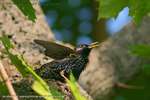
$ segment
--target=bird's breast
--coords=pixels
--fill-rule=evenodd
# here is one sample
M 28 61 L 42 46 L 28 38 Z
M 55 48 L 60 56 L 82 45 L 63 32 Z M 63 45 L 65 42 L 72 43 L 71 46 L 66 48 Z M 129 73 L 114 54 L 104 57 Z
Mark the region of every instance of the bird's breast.
M 79 77 L 81 73 L 85 68 L 88 62 L 88 58 L 87 58 L 80 57 L 76 59 L 72 65 L 73 65 L 71 69 L 72 72 L 75 78 L 78 80 Z

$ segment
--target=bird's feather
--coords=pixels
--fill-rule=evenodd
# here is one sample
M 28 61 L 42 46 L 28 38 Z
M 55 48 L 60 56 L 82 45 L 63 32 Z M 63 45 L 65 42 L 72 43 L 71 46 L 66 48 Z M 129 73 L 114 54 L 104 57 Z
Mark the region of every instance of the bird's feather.
M 71 54 L 75 54 L 76 53 L 75 50 L 74 50 L 70 48 L 56 43 L 48 41 L 40 40 L 35 39 L 34 41 L 35 43 L 40 45 L 45 48 L 45 55 L 46 55 L 52 58 L 57 60 L 65 58 Z

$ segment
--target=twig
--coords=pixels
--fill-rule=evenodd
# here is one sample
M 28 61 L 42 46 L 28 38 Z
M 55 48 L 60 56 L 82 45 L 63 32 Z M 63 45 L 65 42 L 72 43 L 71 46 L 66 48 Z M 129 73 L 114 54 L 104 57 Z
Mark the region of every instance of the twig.
M 116 85 L 118 87 L 126 89 L 144 89 L 144 87 L 131 85 L 125 84 L 126 83 L 117 82 Z
M 9 79 L 9 78 L 5 69 L 1 61 L 0 62 L 0 73 L 3 79 L 4 80 L 7 87 L 10 95 L 12 98 L 12 100 L 19 100 L 15 92 L 10 80 Z

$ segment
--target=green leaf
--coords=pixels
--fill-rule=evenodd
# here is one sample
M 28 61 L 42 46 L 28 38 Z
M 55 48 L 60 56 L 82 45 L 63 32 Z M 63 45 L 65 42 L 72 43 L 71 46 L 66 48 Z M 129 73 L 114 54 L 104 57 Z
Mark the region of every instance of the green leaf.
M 150 45 L 147 45 L 141 44 L 139 45 L 134 45 L 129 47 L 130 51 L 134 54 L 141 57 L 150 58 Z
M 7 51 L 12 48 L 13 48 L 13 46 L 8 37 L 4 35 L 3 37 L 0 37 L 0 39 L 2 42 L 4 46 Z
M 128 6 L 130 10 L 129 13 L 133 18 L 136 23 L 139 24 L 144 16 L 148 15 L 149 12 L 150 14 L 150 2 L 149 2 L 146 0 L 129 0 Z
M 13 54 L 9 51 L 10 47 L 9 45 L 11 44 L 10 40 L 5 36 L 4 36 L 0 38 L 2 42 L 5 47 L 6 50 L 7 48 L 7 54 L 9 57 L 13 65 L 14 64 L 17 68 L 18 70 L 22 75 L 23 76 L 25 77 L 26 75 L 31 74 L 33 77 L 35 81 L 34 82 L 32 86 L 32 89 L 40 95 L 42 96 L 47 100 L 54 100 L 51 94 L 51 90 L 50 92 L 49 87 L 44 80 L 41 80 L 43 79 L 39 77 L 32 69 L 29 65 L 25 63 L 25 62 L 19 55 L 15 55 Z
M 17 70 L 23 75 L 21 76 L 25 76 L 24 77 L 28 75 L 30 72 L 27 67 L 28 67 L 25 63 L 21 58 L 20 56 L 12 54 L 13 53 L 8 52 L 9 59 L 10 59 L 12 64 L 16 66 Z
M 63 98 L 63 95 L 61 93 L 56 90 L 55 91 L 53 86 L 53 88 L 50 88 L 49 87 L 44 80 L 42 80 L 32 69 L 28 69 L 31 70 L 32 73 L 35 81 L 34 82 L 32 85 L 32 89 L 42 96 L 47 100 L 58 100 L 58 99 L 56 98 L 60 98 L 59 99 L 60 100 L 63 100 L 62 96 Z M 55 97 L 57 96 L 61 96 L 59 97 Z M 51 89 L 51 91 L 49 90 Z
M 128 0 L 98 0 L 99 2 L 99 9 L 98 7 L 99 10 L 98 15 L 98 19 L 103 18 L 107 18 L 116 17 L 117 16 L 119 11 L 121 11 L 126 5 L 127 7 Z
M 70 80 L 66 79 L 67 82 L 71 90 L 71 91 L 73 94 L 76 100 L 85 100 L 87 99 L 83 96 L 81 94 L 78 87 L 75 79 L 72 73 L 70 75 Z
M 5 83 L 0 81 L 0 96 L 4 96 L 9 95 L 8 89 L 7 88 L 5 84 Z
M 150 75 L 150 64 L 144 64 L 143 66 L 143 70 L 144 74 L 148 75 L 149 77 Z
M 34 22 L 35 22 L 36 16 L 35 11 L 30 1 L 31 0 L 12 0 L 15 5 L 19 8 L 24 15 L 28 17 L 28 19 Z
M 45 82 L 44 82 L 41 80 L 35 80 L 33 84 L 32 85 L 32 89 L 42 96 L 47 100 L 54 100 L 52 95 L 50 93 L 49 88 L 44 86 L 45 83 L 46 86 Z M 42 82 L 43 84 L 41 84 Z M 39 83 L 39 81 L 40 81 L 40 82 Z M 48 93 L 48 91 L 49 91 L 49 92 Z
M 52 84 L 49 86 L 49 87 L 51 91 L 51 93 L 55 99 L 57 98 L 59 100 L 64 100 L 64 94 L 63 93 L 58 91 L 58 87 Z
M 107 18 L 116 17 L 121 10 L 126 7 L 129 7 L 129 13 L 133 18 L 136 23 L 142 22 L 141 21 L 143 17 L 143 16 L 148 15 L 149 12 L 150 14 L 150 2 L 149 2 L 146 0 L 96 0 L 99 2 L 99 6 L 98 19 L 103 18 Z

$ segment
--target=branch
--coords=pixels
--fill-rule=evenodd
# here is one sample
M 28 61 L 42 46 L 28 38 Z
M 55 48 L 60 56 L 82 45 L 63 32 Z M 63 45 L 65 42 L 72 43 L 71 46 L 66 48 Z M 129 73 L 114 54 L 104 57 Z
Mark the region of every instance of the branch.
M 149 27 L 150 25 L 150 17 L 145 17 L 140 27 L 135 27 L 132 22 L 124 28 L 120 33 L 116 34 L 101 44 L 100 47 L 92 51 L 90 57 L 90 62 L 85 71 L 81 74 L 79 82 L 82 87 L 95 99 L 93 100 L 112 100 L 111 95 L 114 91 L 113 90 L 116 85 L 116 84 L 123 86 L 123 84 L 117 84 L 119 83 L 125 82 L 133 78 L 140 71 L 142 63 L 147 61 L 138 57 L 130 53 L 129 46 L 139 44 L 148 44 L 150 43 L 150 39 L 149 35 L 150 31 Z M 124 86 L 125 88 L 125 83 Z
M 6 71 L 1 61 L 0 62 L 0 73 L 2 77 L 2 78 L 4 81 L 8 89 L 9 93 L 12 98 L 12 100 L 18 100 L 18 98 L 12 85 L 11 81 L 10 81 Z

